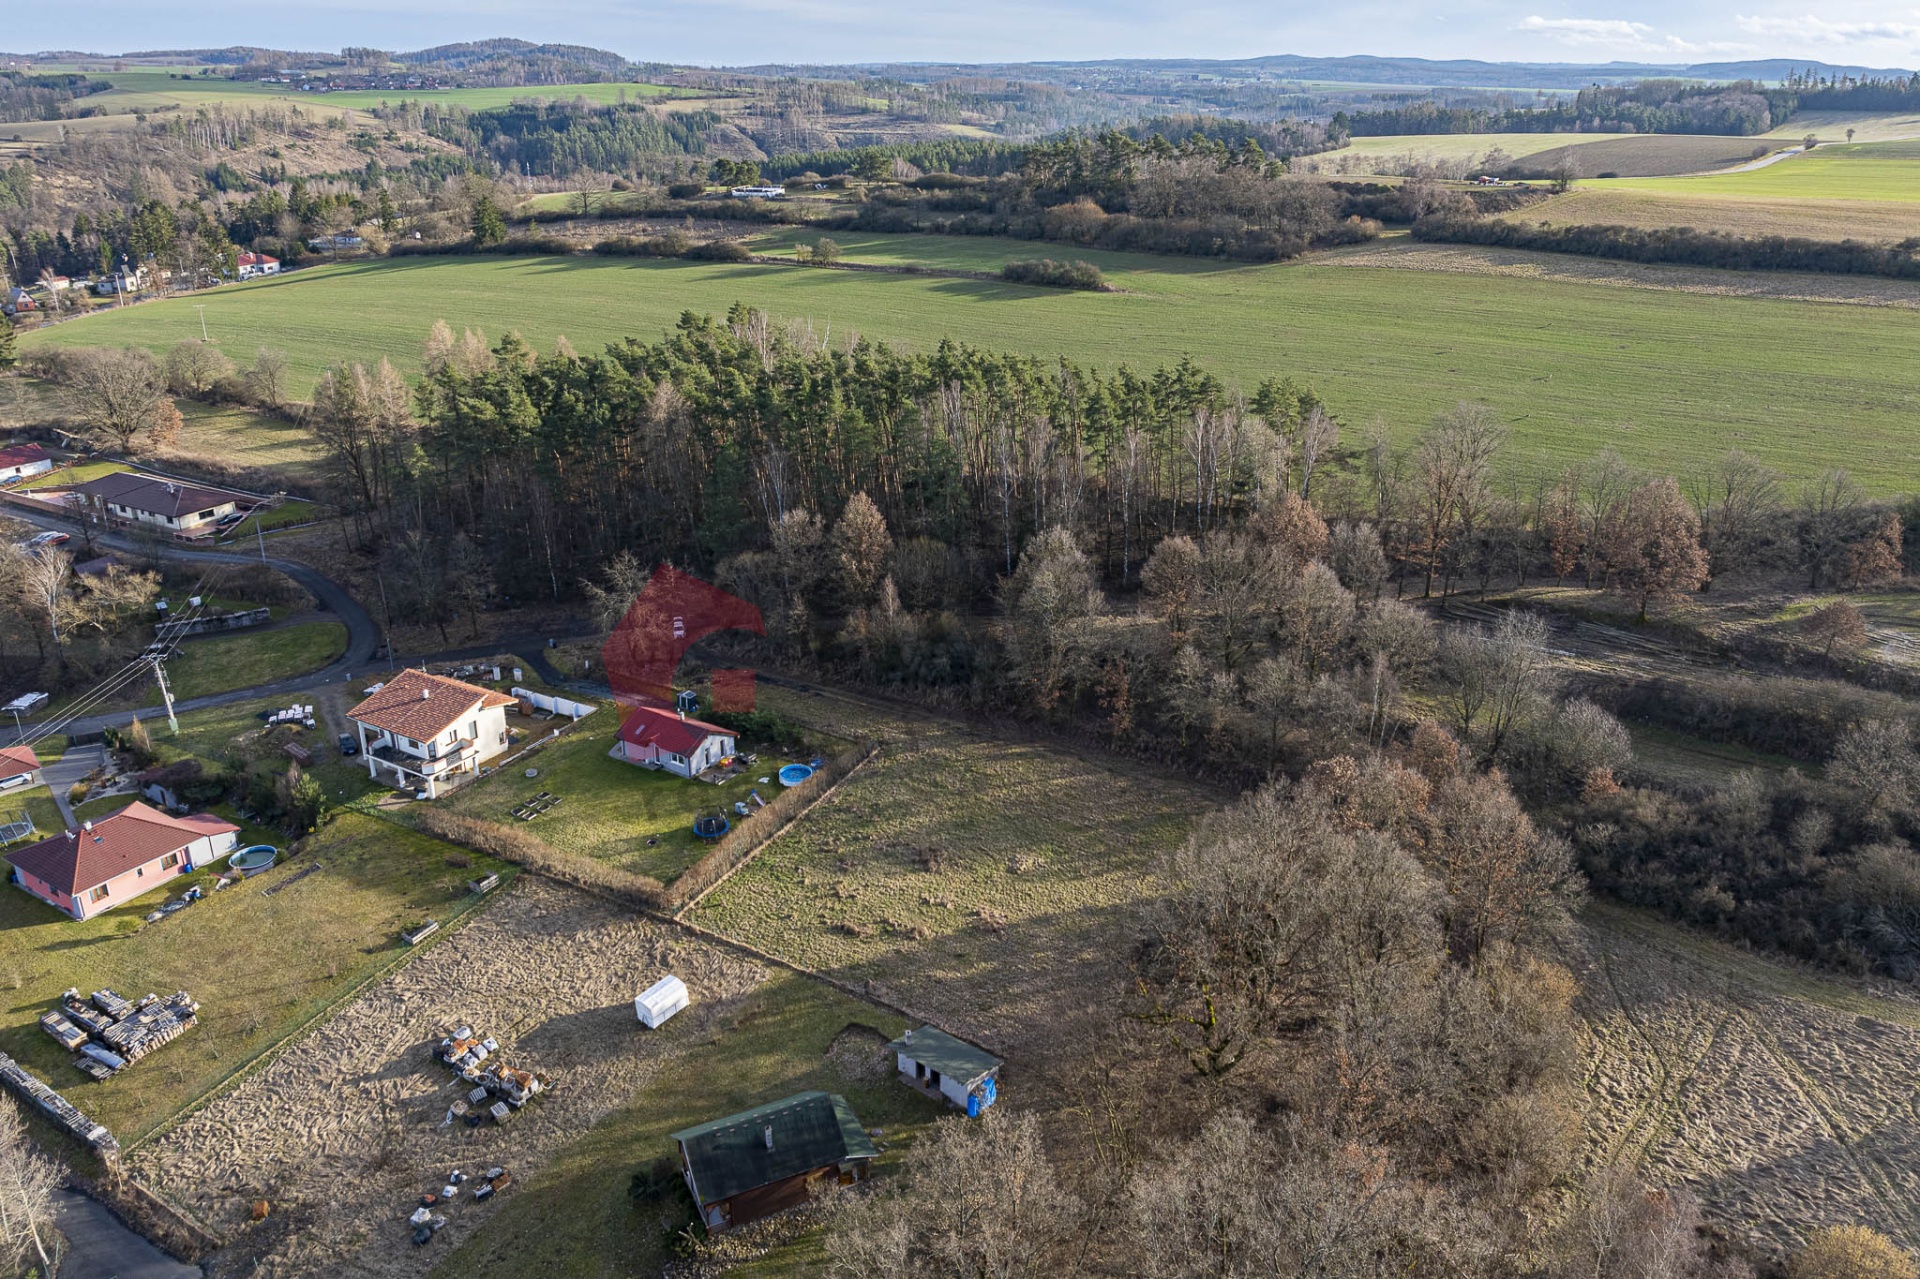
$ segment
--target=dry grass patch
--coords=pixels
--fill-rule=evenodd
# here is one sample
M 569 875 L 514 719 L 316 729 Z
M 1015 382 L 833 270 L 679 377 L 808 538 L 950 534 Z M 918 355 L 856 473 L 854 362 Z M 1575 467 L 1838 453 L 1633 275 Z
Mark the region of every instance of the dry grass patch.
M 1718 197 L 1709 192 L 1693 193 L 1639 190 L 1607 184 L 1588 184 L 1542 203 L 1503 215 L 1509 221 L 1563 225 L 1620 225 L 1645 228 L 1687 227 L 1744 236 L 1785 236 L 1827 240 L 1854 239 L 1878 243 L 1894 243 L 1916 233 L 1916 215 L 1911 202 L 1801 198 Z
M 1764 960 L 1622 908 L 1590 909 L 1579 973 L 1587 1028 L 1588 1155 L 1591 1163 L 1637 1165 L 1656 1183 L 1687 1185 L 1722 1223 L 1773 1253 L 1789 1252 L 1819 1227 L 1869 1221 L 1910 1249 L 1920 1243 L 1920 1114 L 1911 1082 L 1920 1068 L 1920 1004 L 1795 967 Z
M 952 723 L 868 709 L 845 711 L 882 740 L 881 752 L 691 913 L 693 921 L 942 1020 L 956 1029 L 1008 1050 L 1118 990 L 1118 969 L 1138 928 L 1138 905 L 1156 892 L 1153 865 L 1221 797 L 1189 782 L 1091 754 L 977 734 Z

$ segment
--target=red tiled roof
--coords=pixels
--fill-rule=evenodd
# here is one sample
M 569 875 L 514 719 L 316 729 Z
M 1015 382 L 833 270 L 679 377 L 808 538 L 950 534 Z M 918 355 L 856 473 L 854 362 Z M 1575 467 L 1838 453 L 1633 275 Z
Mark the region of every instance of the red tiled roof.
M 16 746 L 0 746 L 0 777 L 10 777 L 33 771 L 40 767 L 40 762 L 31 747 L 23 745 Z
M 490 689 L 411 668 L 400 673 L 348 712 L 349 718 L 378 729 L 420 741 L 432 740 L 457 724 L 479 705 L 480 709 L 513 704 L 516 698 Z
M 272 263 L 277 264 L 278 259 L 265 254 L 246 252 L 238 255 L 237 262 L 238 266 L 253 266 L 264 265 Z
M 239 827 L 204 813 L 191 820 L 172 817 L 137 801 L 117 812 L 92 823 L 92 830 L 69 831 L 5 855 L 7 861 L 69 896 L 80 894 L 123 873 L 148 864 L 205 836 L 238 831 Z
M 683 719 L 675 712 L 644 704 L 631 709 L 620 731 L 621 740 L 637 746 L 648 746 L 683 756 L 691 756 L 708 737 L 714 735 L 731 736 L 730 730 L 696 719 Z
M 0 469 L 10 468 L 50 460 L 49 456 L 42 447 L 36 444 L 27 444 L 4 447 L 0 447 Z

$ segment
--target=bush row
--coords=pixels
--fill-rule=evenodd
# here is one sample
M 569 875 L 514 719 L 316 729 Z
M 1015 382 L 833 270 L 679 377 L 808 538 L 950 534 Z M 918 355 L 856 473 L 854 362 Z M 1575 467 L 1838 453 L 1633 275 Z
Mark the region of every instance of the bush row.
M 1758 678 L 1704 675 L 1681 679 L 1654 679 L 1631 684 L 1602 686 L 1590 696 L 1616 715 L 1717 742 L 1729 743 L 1810 763 L 1825 762 L 1846 732 L 1872 720 L 1906 720 L 1912 717 L 1911 706 L 1898 697 L 1836 681 L 1780 677 Z
M 1573 254 L 1651 264 L 1678 264 L 1737 270 L 1794 271 L 1920 279 L 1920 236 L 1889 247 L 1848 240 L 1838 242 L 1776 236 L 1748 237 L 1690 228 L 1641 228 L 1609 225 L 1553 226 L 1444 215 L 1420 219 L 1411 229 L 1414 239 L 1431 242 L 1460 243 Z

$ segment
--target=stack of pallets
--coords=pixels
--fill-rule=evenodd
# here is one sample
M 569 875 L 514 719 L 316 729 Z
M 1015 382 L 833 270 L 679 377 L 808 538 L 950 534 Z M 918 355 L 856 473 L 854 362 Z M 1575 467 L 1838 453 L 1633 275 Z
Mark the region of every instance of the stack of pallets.
M 96 1079 L 116 1071 L 180 1036 L 196 1024 L 200 1005 L 184 990 L 165 998 L 151 993 L 131 1002 L 110 989 L 100 989 L 83 999 L 76 988 L 64 992 L 60 1008 L 41 1017 L 42 1028 L 66 1047 L 77 1050 L 76 1066 Z
M 90 1119 L 59 1094 L 19 1066 L 6 1054 L 0 1052 L 0 1083 L 46 1115 L 58 1126 L 108 1158 L 119 1155 L 120 1145 L 105 1127 Z
M 101 1034 L 100 1038 L 105 1045 L 131 1062 L 168 1043 L 196 1024 L 199 1005 L 183 990 L 164 1000 L 154 994 L 146 996 L 123 1017 Z

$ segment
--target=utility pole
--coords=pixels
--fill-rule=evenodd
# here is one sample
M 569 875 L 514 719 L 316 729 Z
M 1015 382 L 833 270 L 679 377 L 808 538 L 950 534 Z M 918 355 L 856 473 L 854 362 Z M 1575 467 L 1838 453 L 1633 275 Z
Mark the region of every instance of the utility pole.
M 203 344 L 210 341 L 204 315 L 205 304 L 195 304 L 195 308 L 198 313 L 203 333 Z
M 171 734 L 178 735 L 178 724 L 171 692 L 167 682 L 161 658 L 156 655 L 152 660 L 152 667 L 156 681 L 161 692 L 166 710 Z
M 253 519 L 255 524 L 260 557 L 263 564 L 267 561 L 264 544 L 263 521 L 257 509 L 253 514 Z
M 21 723 L 20 714 L 20 710 L 16 707 L 9 707 L 16 721 L 16 734 L 15 743 L 16 745 L 24 741 L 24 731 Z
M 385 623 L 385 631 L 384 636 L 389 664 L 390 673 L 395 669 L 394 660 L 392 635 L 391 616 L 387 601 L 383 576 L 376 572 L 376 580 L 379 584 Z

